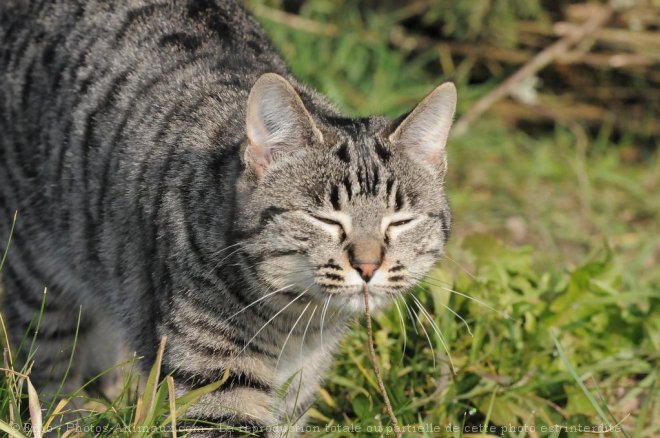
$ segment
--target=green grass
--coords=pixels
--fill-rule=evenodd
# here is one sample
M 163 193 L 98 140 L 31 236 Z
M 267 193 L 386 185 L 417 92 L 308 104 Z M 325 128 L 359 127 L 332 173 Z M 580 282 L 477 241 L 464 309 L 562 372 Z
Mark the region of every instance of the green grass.
M 641 438 L 660 435 L 660 405 L 658 373 L 660 362 L 660 198 L 660 159 L 655 151 L 646 151 L 631 159 L 631 151 L 638 151 L 632 136 L 613 141 L 608 126 L 591 135 L 574 126 L 561 126 L 536 135 L 506 129 L 493 117 L 482 120 L 449 145 L 450 168 L 446 184 L 454 210 L 454 232 L 445 258 L 414 294 L 429 313 L 413 321 L 402 306 L 375 316 L 374 334 L 381 371 L 399 422 L 410 430 L 409 436 L 476 436 L 469 433 L 489 431 L 494 436 L 521 437 L 582 437 L 586 426 L 613 429 L 602 435 Z M 398 12 L 364 14 L 348 1 L 306 1 L 300 15 L 312 20 L 313 32 L 297 30 L 290 24 L 275 23 L 262 8 L 256 12 L 299 78 L 320 89 L 349 114 L 401 114 L 443 79 L 438 51 L 411 53 L 390 46 L 388 29 Z M 308 436 L 377 436 L 390 425 L 366 353 L 366 329 L 357 322 L 336 358 L 316 404 L 309 413 L 310 425 L 321 431 Z M 142 396 L 128 383 L 118 400 L 92 399 L 88 424 L 102 427 L 168 424 L 171 410 L 166 379 L 157 386 L 153 377 Z M 456 64 L 452 76 L 459 86 L 459 114 L 495 84 L 469 85 L 469 63 Z M 17 376 L 9 373 L 0 382 L 0 419 L 7 422 L 12 397 L 17 399 Z M 329 30 L 313 23 L 334 23 L 342 29 L 334 36 L 323 35 Z M 29 423 L 26 398 L 22 402 L 23 422 Z M 444 339 L 438 338 L 428 319 L 437 326 Z M 406 303 L 417 312 L 416 302 L 409 296 Z M 189 400 L 177 400 L 176 413 Z

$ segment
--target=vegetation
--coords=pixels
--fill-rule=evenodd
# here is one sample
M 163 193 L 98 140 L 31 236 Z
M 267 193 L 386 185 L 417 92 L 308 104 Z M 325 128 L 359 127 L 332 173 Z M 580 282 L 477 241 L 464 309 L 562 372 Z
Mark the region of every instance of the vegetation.
M 504 99 L 449 144 L 450 166 L 447 184 L 456 223 L 446 259 L 400 305 L 374 317 L 374 336 L 380 371 L 404 436 L 582 437 L 594 431 L 606 436 L 643 438 L 659 435 L 660 295 L 660 160 L 657 149 L 657 126 L 644 121 L 658 119 L 657 78 L 652 74 L 659 57 L 635 43 L 619 44 L 597 40 L 587 44 L 596 54 L 615 49 L 648 57 L 654 63 L 611 71 L 588 63 L 554 63 L 538 73 L 532 91 L 547 98 L 527 104 L 518 99 Z M 353 115 L 379 113 L 394 116 L 406 111 L 439 82 L 452 78 L 459 87 L 459 117 L 530 58 L 507 62 L 475 50 L 485 44 L 507 55 L 538 50 L 558 37 L 551 32 L 532 38 L 529 28 L 552 29 L 552 22 L 569 18 L 567 2 L 489 0 L 482 2 L 414 1 L 354 2 L 346 0 L 268 1 L 247 1 L 298 76 L 327 94 L 341 108 Z M 309 416 L 309 436 L 343 437 L 392 434 L 368 357 L 364 321 L 356 321 Z M 178 412 L 198 393 L 170 404 L 167 380 L 153 376 L 140 396 L 128 383 L 120 398 L 112 401 L 97 397 L 87 403 L 89 426 L 129 429 L 128 425 L 168 425 L 171 411 Z M 0 384 L 0 430 L 12 421 L 30 425 L 26 379 L 21 403 L 18 386 L 22 376 L 8 371 Z M 641 34 L 658 32 L 659 4 L 651 2 L 627 2 L 635 7 L 617 12 L 608 26 L 621 26 L 638 9 L 644 10 Z M 560 115 L 583 105 L 599 107 L 598 117 L 577 111 L 569 119 Z M 637 115 L 635 124 L 620 118 L 625 109 Z M 551 108 L 538 117 L 525 117 L 540 108 Z M 42 415 L 46 424 L 58 404 Z

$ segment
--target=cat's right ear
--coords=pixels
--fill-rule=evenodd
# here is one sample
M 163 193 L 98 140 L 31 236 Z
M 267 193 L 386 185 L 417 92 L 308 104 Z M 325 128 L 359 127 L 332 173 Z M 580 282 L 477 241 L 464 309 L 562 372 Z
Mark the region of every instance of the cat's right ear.
M 432 91 L 416 106 L 414 110 L 401 121 L 389 138 L 392 143 L 405 150 L 409 156 L 436 171 L 444 174 L 447 166 L 446 153 L 446 146 L 456 107 L 457 95 L 455 84 L 447 82 L 439 86 Z
M 322 136 L 298 94 L 287 80 L 281 76 L 273 73 L 267 73 L 260 76 L 252 88 L 248 98 L 246 123 L 247 141 L 247 147 L 245 153 L 245 164 L 257 179 L 261 179 L 269 165 L 280 158 L 311 142 L 322 142 Z

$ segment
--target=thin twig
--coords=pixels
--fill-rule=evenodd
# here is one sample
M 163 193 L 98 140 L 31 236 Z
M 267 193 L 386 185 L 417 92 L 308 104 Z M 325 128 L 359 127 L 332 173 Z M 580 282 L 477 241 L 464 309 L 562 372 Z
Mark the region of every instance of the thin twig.
M 0 367 L 0 371 L 13 374 L 19 376 L 19 377 L 28 378 L 28 375 L 23 373 L 21 373 L 9 368 Z
M 453 136 L 459 136 L 465 133 L 471 124 L 493 105 L 505 97 L 523 80 L 533 75 L 559 57 L 565 54 L 576 44 L 604 25 L 611 18 L 612 10 L 607 7 L 597 8 L 590 19 L 583 25 L 540 52 L 531 60 L 489 93 L 480 99 L 455 125 L 453 131 Z
M 323 23 L 303 17 L 251 2 L 249 6 L 251 10 L 256 16 L 261 17 L 273 22 L 287 26 L 294 29 L 310 33 L 322 35 L 328 37 L 336 37 L 339 33 L 339 28 L 335 25 Z
M 394 414 L 385 386 L 380 373 L 380 370 L 377 363 L 374 345 L 371 317 L 369 306 L 368 287 L 366 282 L 363 289 L 364 296 L 365 312 L 368 336 L 368 344 L 369 356 L 372 366 L 375 375 L 382 395 L 385 403 L 386 409 L 392 423 L 394 431 L 397 437 L 397 438 L 401 438 L 402 434 L 396 417 Z

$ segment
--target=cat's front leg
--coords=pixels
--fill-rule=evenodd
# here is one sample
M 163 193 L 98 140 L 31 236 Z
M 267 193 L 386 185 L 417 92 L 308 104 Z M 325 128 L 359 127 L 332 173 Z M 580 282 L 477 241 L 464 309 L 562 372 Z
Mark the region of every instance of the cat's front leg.
M 236 333 L 225 333 L 198 313 L 195 318 L 188 319 L 186 312 L 177 312 L 162 326 L 160 332 L 168 338 L 163 360 L 162 372 L 174 378 L 177 397 L 215 382 L 223 382 L 219 387 L 199 399 L 185 414 L 185 418 L 179 422 L 180 428 L 194 436 L 212 437 L 255 436 L 280 437 L 279 433 L 272 434 L 279 420 L 274 407 L 275 399 L 274 375 L 270 363 L 272 359 L 269 354 L 251 349 L 242 350 L 242 345 Z

